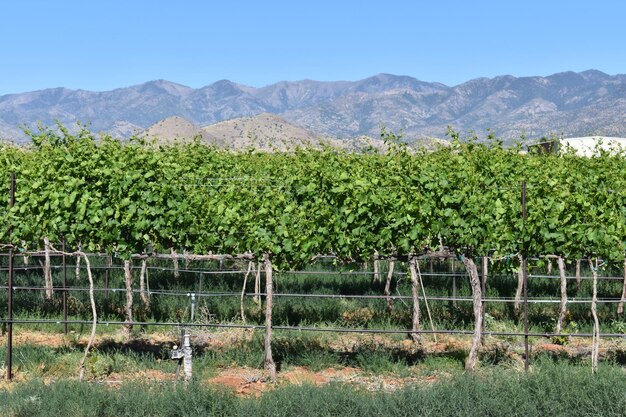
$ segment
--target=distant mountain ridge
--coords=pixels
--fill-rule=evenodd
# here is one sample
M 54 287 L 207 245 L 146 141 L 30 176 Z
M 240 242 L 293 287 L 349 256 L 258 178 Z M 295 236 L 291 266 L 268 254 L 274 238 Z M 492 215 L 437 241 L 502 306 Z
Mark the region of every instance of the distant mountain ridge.
M 365 135 L 378 137 L 382 125 L 416 140 L 426 137 L 442 137 L 449 126 L 463 132 L 474 131 L 480 135 L 489 128 L 499 137 L 510 141 L 523 135 L 530 138 L 557 133 L 569 136 L 597 135 L 626 136 L 626 75 L 608 75 L 596 70 L 580 72 L 566 72 L 544 77 L 515 77 L 507 75 L 493 78 L 479 78 L 454 86 L 421 81 L 411 77 L 381 74 L 358 81 L 323 82 L 308 80 L 288 82 L 283 81 L 261 88 L 250 87 L 225 80 L 197 89 L 163 80 L 152 81 L 139 85 L 102 92 L 56 88 L 25 93 L 0 96 L 0 139 L 24 139 L 19 126 L 53 125 L 56 119 L 67 126 L 77 122 L 88 123 L 93 131 L 104 131 L 115 136 L 124 137 L 137 133 L 171 116 L 179 116 L 198 126 L 205 126 L 231 119 L 267 113 L 277 114 L 291 124 L 321 137 L 350 138 Z

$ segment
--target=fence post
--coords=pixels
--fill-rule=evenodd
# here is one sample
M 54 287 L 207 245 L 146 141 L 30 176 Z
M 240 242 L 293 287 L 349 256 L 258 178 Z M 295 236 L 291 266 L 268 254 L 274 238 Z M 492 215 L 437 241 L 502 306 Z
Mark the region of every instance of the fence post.
M 109 279 L 110 269 L 112 265 L 112 259 L 110 254 L 107 254 L 105 260 L 105 298 L 108 302 L 109 294 Z
M 452 277 L 452 307 L 456 307 L 457 303 L 456 302 L 457 293 L 456 274 L 455 261 L 453 258 L 451 263 Z
M 525 371 L 529 371 L 529 339 L 528 332 L 529 334 L 528 319 L 528 284 L 527 263 L 527 259 L 525 235 L 525 225 L 527 216 L 526 195 L 526 182 L 522 180 L 522 260 L 521 265 L 523 277 L 524 316 L 524 332 L 525 360 Z
M 481 309 L 482 321 L 481 326 L 483 333 L 485 330 L 485 317 L 486 301 L 485 303 L 486 295 L 486 285 L 488 277 L 488 264 L 489 260 L 488 256 L 482 256 L 481 274 L 482 278 L 481 283 L 481 291 L 483 300 L 481 304 Z M 482 337 L 484 340 L 484 332 Z
M 13 339 L 13 273 L 14 275 L 13 266 L 13 247 L 12 244 L 9 248 L 8 265 L 8 313 L 7 317 L 8 321 L 7 332 L 7 370 L 6 377 L 8 381 L 12 381 L 12 361 Z M 13 208 L 15 197 L 15 174 L 11 173 L 10 179 L 9 202 L 9 208 Z M 12 226 L 9 226 L 9 236 L 12 236 Z
M 67 279 L 66 256 L 66 242 L 65 237 L 63 237 L 62 244 L 62 266 L 63 282 L 62 280 L 63 288 L 62 298 L 63 308 L 64 332 L 65 336 L 68 334 L 67 313 Z

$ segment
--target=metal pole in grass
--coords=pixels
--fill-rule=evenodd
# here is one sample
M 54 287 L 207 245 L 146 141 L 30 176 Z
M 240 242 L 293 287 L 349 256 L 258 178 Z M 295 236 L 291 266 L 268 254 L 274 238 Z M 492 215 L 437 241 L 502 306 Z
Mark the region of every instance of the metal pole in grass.
M 63 281 L 63 289 L 62 298 L 63 308 L 64 330 L 64 334 L 66 335 L 68 334 L 67 311 L 67 285 L 66 250 L 66 240 L 63 236 L 62 245 L 62 252 L 63 250 L 62 259 Z
M 526 243 L 525 236 L 525 225 L 527 217 L 526 197 L 526 182 L 522 180 L 522 261 L 521 265 L 523 277 L 524 316 L 524 326 L 525 366 L 525 371 L 528 371 L 529 367 L 529 339 L 528 316 L 528 284 Z
M 108 302 L 109 294 L 109 290 L 108 292 L 109 286 L 109 270 L 112 264 L 112 259 L 110 254 L 107 254 L 105 260 L 105 298 Z
M 13 317 L 13 270 L 13 248 L 12 244 L 9 248 L 8 263 L 8 313 L 7 318 L 8 318 L 7 341 L 7 370 L 6 377 L 8 381 L 12 381 L 12 361 L 13 339 L 13 325 L 12 321 Z M 9 208 L 13 208 L 15 197 L 15 174 L 11 173 L 10 179 L 9 202 Z M 9 226 L 9 236 L 12 236 L 12 226 Z

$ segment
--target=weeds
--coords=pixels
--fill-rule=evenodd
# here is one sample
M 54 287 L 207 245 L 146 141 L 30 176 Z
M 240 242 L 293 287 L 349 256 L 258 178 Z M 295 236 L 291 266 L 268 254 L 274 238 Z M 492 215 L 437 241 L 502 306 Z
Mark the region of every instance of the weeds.
M 16 385 L 12 390 L 0 389 L 0 409 L 3 416 L 117 416 L 132 415 L 171 416 L 176 415 L 199 416 L 209 415 L 224 416 L 353 416 L 357 415 L 416 416 L 450 416 L 503 415 L 531 417 L 536 416 L 622 416 L 626 406 L 626 382 L 622 369 L 602 366 L 598 375 L 591 375 L 585 367 L 541 362 L 534 365 L 532 373 L 526 374 L 513 370 L 494 370 L 472 375 L 460 374 L 431 384 L 410 386 L 395 392 L 372 392 L 344 385 L 332 384 L 320 387 L 308 385 L 287 385 L 265 393 L 260 397 L 236 397 L 233 393 L 207 386 L 199 382 L 183 385 L 129 383 L 113 389 L 101 385 L 62 381 L 46 385 L 38 381 Z M 442 362 L 433 359 L 437 366 L 455 367 L 453 363 Z

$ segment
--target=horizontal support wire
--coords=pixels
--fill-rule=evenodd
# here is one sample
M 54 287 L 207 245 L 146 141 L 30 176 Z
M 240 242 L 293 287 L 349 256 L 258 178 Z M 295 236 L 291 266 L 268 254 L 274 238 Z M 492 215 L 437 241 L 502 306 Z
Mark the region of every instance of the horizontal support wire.
M 174 271 L 192 273 L 207 275 L 232 274 L 245 274 L 248 270 L 231 270 L 227 269 L 223 270 L 214 270 L 188 269 L 180 268 L 177 270 L 173 268 L 151 266 L 147 266 L 147 269 L 153 271 Z M 113 265 L 111 266 L 91 266 L 90 270 L 124 270 L 124 265 Z M 44 266 L 38 265 L 27 266 L 13 266 L 14 271 L 20 270 L 24 271 L 35 270 L 42 270 Z M 50 269 L 62 269 L 63 265 L 51 265 Z M 0 268 L 0 272 L 7 272 L 9 268 L 5 267 Z M 87 269 L 86 265 L 80 264 L 79 269 L 83 270 Z M 67 265 L 67 268 L 75 269 L 75 265 Z
M 273 273 L 277 276 L 300 275 L 341 276 L 351 276 L 374 275 L 374 271 L 352 271 L 344 272 L 340 271 L 336 272 L 330 271 L 280 271 Z M 187 269 L 181 268 L 177 269 L 173 268 L 153 266 L 147 266 L 147 269 L 151 271 L 171 272 L 175 271 L 207 275 L 234 274 L 246 274 L 248 270 L 237 270 Z M 422 277 L 437 277 L 441 278 L 468 277 L 467 273 L 463 272 L 457 273 L 435 273 L 421 272 Z M 91 266 L 91 270 L 124 270 L 124 265 L 113 265 L 111 266 Z M 42 265 L 33 265 L 31 266 L 14 266 L 13 271 L 43 270 Z M 559 280 L 561 276 L 555 275 L 543 275 L 529 274 L 528 279 L 552 279 Z M 517 276 L 510 274 L 493 274 L 489 273 L 489 278 L 509 278 L 517 280 Z M 623 281 L 624 277 L 614 276 L 599 276 L 597 280 L 619 281 Z M 593 280 L 593 277 L 581 276 L 582 277 L 570 276 L 565 276 L 566 280 Z M 398 271 L 394 271 L 392 276 L 407 276 L 408 272 Z M 62 269 L 62 265 L 51 265 L 51 269 Z M 8 272 L 8 267 L 0 267 L 0 272 Z M 86 265 L 81 265 L 78 267 L 82 270 L 86 269 Z M 75 268 L 75 265 L 68 265 L 67 268 Z M 379 271 L 380 275 L 387 272 Z M 266 274 L 262 269 L 261 274 Z
M 430 330 L 392 329 L 365 329 L 343 328 L 330 328 L 299 326 L 284 326 L 276 325 L 271 328 L 275 330 L 292 331 L 326 332 L 345 333 L 382 334 L 450 334 L 473 335 L 474 332 L 470 330 Z M 181 326 L 193 328 L 219 328 L 258 329 L 265 329 L 265 325 L 251 325 L 220 323 L 196 323 L 174 322 L 135 322 L 120 321 L 100 320 L 96 323 L 101 326 L 118 325 L 159 326 Z M 92 320 L 57 320 L 17 319 L 9 320 L 5 318 L 0 318 L 0 323 L 27 324 L 93 324 Z M 529 332 L 527 336 L 536 337 L 545 337 L 562 336 L 586 338 L 591 338 L 595 335 L 591 333 L 565 333 L 543 332 Z M 485 331 L 482 335 L 489 336 L 526 336 L 525 332 L 507 332 Z M 610 338 L 625 338 L 626 334 L 614 333 L 601 333 L 600 336 Z
M 369 295 L 347 294 L 342 295 L 332 294 L 313 294 L 291 293 L 273 293 L 273 297 L 300 298 L 354 299 L 403 300 L 411 300 L 413 296 L 393 295 Z M 199 298 L 204 297 L 208 298 L 213 297 L 240 297 L 242 292 L 205 292 L 183 291 L 157 290 L 145 290 L 144 293 L 150 295 L 161 295 L 187 297 L 194 296 Z M 447 301 L 470 302 L 474 300 L 470 297 L 428 296 L 426 299 L 436 301 Z M 516 303 L 515 299 L 511 297 L 490 297 L 480 299 L 486 303 Z M 59 292 L 89 292 L 89 288 L 73 287 L 56 287 L 52 290 Z M 551 303 L 561 303 L 560 298 L 534 298 L 527 301 L 532 304 Z M 14 291 L 43 291 L 47 289 L 46 287 L 36 286 L 13 286 Z M 99 292 L 126 293 L 126 288 L 94 288 L 94 292 Z M 592 298 L 569 298 L 567 304 L 587 304 L 592 302 Z M 621 298 L 598 298 L 596 302 L 608 304 L 620 302 Z M 264 292 L 255 293 L 245 292 L 244 296 L 252 297 L 257 296 L 267 296 Z M 133 289 L 132 292 L 137 294 L 142 292 L 138 289 Z M 0 289 L 7 290 L 8 286 L 0 286 Z M 424 296 L 419 296 L 419 300 L 424 300 Z
M 298 331 L 367 334 L 430 334 L 471 335 L 475 332 L 469 330 L 444 330 L 376 329 L 365 329 L 333 327 L 287 326 L 274 325 L 272 329 L 280 331 Z M 99 326 L 118 326 L 125 325 L 150 326 L 183 326 L 191 328 L 234 329 L 264 329 L 266 325 L 250 325 L 227 323 L 144 322 L 138 321 L 132 322 L 113 320 L 97 320 Z M 394 295 L 320 294 L 275 293 L 273 297 L 282 298 L 356 299 L 389 300 L 411 300 L 412 296 Z M 144 294 L 160 296 L 195 297 L 246 297 L 266 296 L 265 292 L 204 292 L 159 290 L 145 290 Z M 246 270 L 232 269 L 217 270 L 213 269 L 202 269 L 174 268 L 154 266 L 147 266 L 148 271 L 175 272 L 203 275 L 243 275 L 250 272 Z M 283 277 L 300 275 L 341 277 L 348 276 L 373 276 L 375 271 L 321 271 L 276 271 L 276 276 Z M 513 332 L 493 332 L 486 330 L 484 336 L 539 337 L 562 336 L 584 338 L 594 338 L 593 333 Z M 0 323 L 25 324 L 92 324 L 92 320 L 18 319 L 0 318 Z M 423 277 L 447 279 L 468 277 L 467 271 L 457 272 L 422 272 Z M 428 296 L 429 301 L 439 301 L 469 303 L 473 301 L 470 296 Z M 561 302 L 560 298 L 528 298 L 528 304 L 557 304 Z M 481 299 L 485 303 L 516 303 L 514 297 L 486 297 Z M 87 293 L 90 288 L 78 287 L 55 287 L 54 290 L 60 293 L 78 292 Z M 13 266 L 14 271 L 41 271 L 42 265 Z M 113 265 L 106 266 L 92 266 L 91 270 L 122 271 L 123 265 Z M 35 286 L 14 286 L 14 291 L 44 291 L 47 287 Z M 572 298 L 567 300 L 567 304 L 591 304 L 592 298 Z M 528 279 L 561 279 L 558 275 L 529 274 Z M 126 293 L 126 288 L 98 288 L 93 289 L 97 292 Z M 616 304 L 620 302 L 620 298 L 602 298 L 595 301 L 605 304 Z M 614 333 L 601 333 L 600 336 L 606 338 L 625 338 L 626 334 Z M 516 279 L 516 274 L 489 274 L 490 280 L 495 277 Z M 566 280 L 590 280 L 594 278 L 585 276 L 567 276 Z M 608 280 L 622 281 L 624 277 L 599 277 L 599 281 Z M 191 262 L 215 262 L 215 259 L 187 259 Z M 405 277 L 408 272 L 394 271 L 393 277 Z M 149 257 L 143 259 L 164 261 L 170 259 L 165 256 L 161 258 Z M 50 267 L 56 270 L 62 269 L 62 265 L 54 265 Z M 104 254 L 88 254 L 97 257 L 109 256 Z M 31 255 L 35 257 L 43 256 L 44 252 Z M 133 289 L 132 293 L 141 293 L 140 289 Z M 181 256 L 174 258 L 180 261 L 186 259 Z M 3 267 L 0 272 L 7 272 L 9 268 Z M 0 286 L 1 290 L 7 290 L 8 286 Z M 234 258 L 224 258 L 224 260 L 239 260 Z M 63 256 L 52 252 L 51 256 Z M 80 269 L 86 269 L 86 265 L 81 265 Z M 422 296 L 418 299 L 424 301 L 426 297 Z M 379 270 L 380 275 L 386 273 Z
M 154 266 L 147 266 L 147 269 L 151 271 L 172 272 L 176 271 L 180 272 L 201 274 L 208 275 L 233 274 L 246 274 L 248 270 L 223 269 L 225 270 L 205 269 L 191 269 Z M 274 276 L 305 275 L 328 276 L 353 276 L 374 275 L 375 271 L 276 271 Z M 422 277 L 437 277 L 441 278 L 468 277 L 467 272 L 449 273 L 441 273 L 421 272 Z M 560 280 L 560 275 L 528 274 L 528 279 L 551 279 Z M 14 271 L 42 270 L 44 266 L 38 265 L 29 265 L 25 266 L 13 266 Z M 91 270 L 124 270 L 124 265 L 111 265 L 109 266 L 91 266 Z M 517 276 L 513 274 L 494 274 L 490 273 L 489 278 L 509 278 L 517 280 Z M 598 276 L 599 281 L 606 280 L 623 281 L 625 277 L 619 276 Z M 593 280 L 593 277 L 587 276 L 566 276 L 565 280 Z M 394 271 L 392 276 L 407 276 L 409 273 L 402 271 Z M 62 269 L 62 265 L 51 265 L 51 269 Z M 8 272 L 8 267 L 0 267 L 0 272 Z M 88 267 L 80 264 L 79 269 L 84 270 Z M 75 268 L 75 265 L 68 265 L 67 268 Z M 382 270 L 377 273 L 387 273 Z M 265 270 L 260 272 L 265 275 Z

